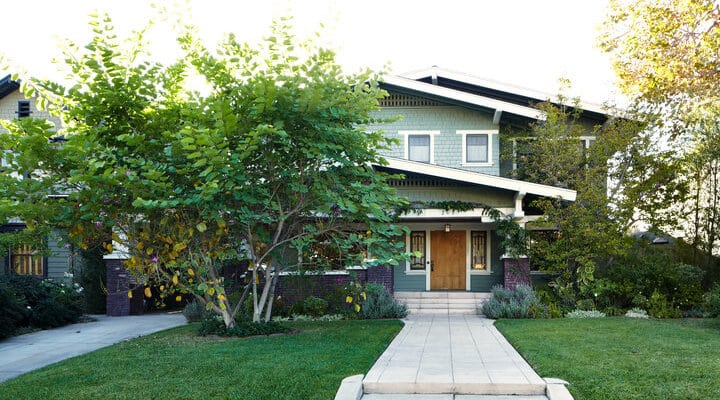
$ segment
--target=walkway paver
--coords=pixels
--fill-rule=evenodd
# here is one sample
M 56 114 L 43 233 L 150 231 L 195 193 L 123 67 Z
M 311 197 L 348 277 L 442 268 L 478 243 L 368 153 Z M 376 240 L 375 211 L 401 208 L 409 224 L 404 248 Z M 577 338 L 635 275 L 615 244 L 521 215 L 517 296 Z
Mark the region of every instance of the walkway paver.
M 183 325 L 187 322 L 181 313 L 163 313 L 121 317 L 110 317 L 103 315 L 95 315 L 91 316 L 97 321 L 69 325 L 64 327 L 42 331 L 10 338 L 0 342 L 0 383 L 28 372 L 62 360 L 84 354 L 125 340 L 142 336 L 177 326 Z
M 513 348 L 494 326 L 493 321 L 477 315 L 410 315 L 405 321 L 406 325 L 366 375 L 363 383 L 366 400 L 396 398 L 392 397 L 373 397 L 372 394 L 431 394 L 484 395 L 530 395 L 532 399 L 544 399 L 546 383 Z M 470 396 L 465 399 L 481 399 L 482 397 Z M 457 395 L 456 399 L 465 398 Z M 446 397 L 436 397 L 440 400 Z

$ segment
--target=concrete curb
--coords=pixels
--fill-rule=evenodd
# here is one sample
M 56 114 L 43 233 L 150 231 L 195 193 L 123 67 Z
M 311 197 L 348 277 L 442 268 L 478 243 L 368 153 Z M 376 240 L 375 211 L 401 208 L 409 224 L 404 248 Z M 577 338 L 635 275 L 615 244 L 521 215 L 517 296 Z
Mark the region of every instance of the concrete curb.
M 563 380 L 555 378 L 544 378 L 547 384 L 546 389 L 546 395 L 549 400 L 574 400 L 574 399 L 566 387 L 569 383 Z
M 343 379 L 334 399 L 337 400 L 360 400 L 363 395 L 363 381 L 364 375 L 360 374 L 361 375 L 356 375 L 347 377 Z

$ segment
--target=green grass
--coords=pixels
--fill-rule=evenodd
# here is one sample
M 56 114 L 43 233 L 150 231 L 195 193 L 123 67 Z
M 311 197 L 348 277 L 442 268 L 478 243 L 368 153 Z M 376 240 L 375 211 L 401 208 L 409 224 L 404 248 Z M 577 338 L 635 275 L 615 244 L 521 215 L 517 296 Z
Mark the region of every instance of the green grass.
M 720 399 L 720 319 L 696 320 L 646 320 L 621 318 L 531 320 L 501 320 L 495 324 L 505 336 L 542 377 L 555 377 L 570 381 L 569 390 L 577 400 L 640 399 Z
M 293 327 L 300 329 L 302 333 L 275 337 L 233 338 L 203 338 L 196 335 L 197 326 L 185 326 L 112 346 L 41 369 L 0 384 L 0 399 L 200 399 L 329 399 L 333 398 L 342 379 L 351 375 L 366 373 L 401 328 L 403 323 L 393 320 L 376 321 L 350 321 L 293 323 Z

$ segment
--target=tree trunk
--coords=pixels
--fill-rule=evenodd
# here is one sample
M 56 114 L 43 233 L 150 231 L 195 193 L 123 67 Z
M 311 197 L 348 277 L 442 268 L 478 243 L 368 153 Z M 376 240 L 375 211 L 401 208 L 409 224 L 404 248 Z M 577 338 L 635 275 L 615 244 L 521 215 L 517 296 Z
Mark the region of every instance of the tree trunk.
M 269 322 L 271 319 L 276 287 L 279 279 L 280 268 L 276 268 L 272 275 L 272 281 L 268 298 L 268 302 L 266 306 L 265 318 L 265 322 Z

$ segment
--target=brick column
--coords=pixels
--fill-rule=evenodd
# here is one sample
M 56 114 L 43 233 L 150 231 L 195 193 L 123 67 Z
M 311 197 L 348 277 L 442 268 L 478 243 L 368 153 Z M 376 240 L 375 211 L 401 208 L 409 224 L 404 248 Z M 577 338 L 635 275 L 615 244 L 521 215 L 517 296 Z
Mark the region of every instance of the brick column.
M 503 258 L 504 274 L 504 287 L 507 289 L 513 289 L 520 284 L 531 285 L 530 266 L 529 258 L 525 257 L 523 258 Z
M 129 272 L 123 265 L 123 259 L 112 257 L 114 255 L 109 255 L 104 258 L 106 269 L 106 286 L 107 290 L 106 305 L 106 314 L 109 316 L 115 316 L 138 315 L 144 313 L 143 300 L 143 287 L 138 287 L 133 289 L 133 294 L 132 298 L 128 298 L 128 291 L 134 286 L 136 282 Z
M 392 266 L 374 266 L 367 269 L 367 282 L 370 283 L 380 284 L 384 286 L 392 296 L 394 292 L 394 276 Z

